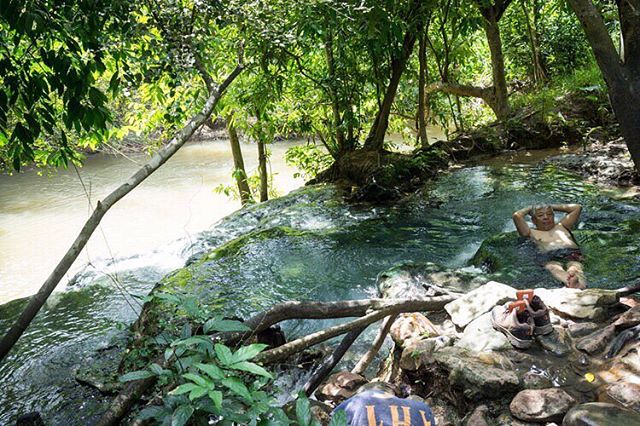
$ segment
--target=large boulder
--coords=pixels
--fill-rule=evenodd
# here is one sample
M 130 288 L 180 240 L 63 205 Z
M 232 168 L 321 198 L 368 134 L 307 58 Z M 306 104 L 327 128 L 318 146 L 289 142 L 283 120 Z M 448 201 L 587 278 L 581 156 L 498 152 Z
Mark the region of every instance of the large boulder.
M 510 412 L 517 418 L 525 421 L 542 422 L 557 422 L 561 421 L 567 411 L 576 403 L 575 399 L 564 390 L 556 388 L 550 388 L 546 389 L 529 389 L 519 392 L 512 401 L 510 405 Z
M 487 312 L 474 320 L 466 326 L 462 336 L 455 344 L 455 346 L 477 353 L 487 351 L 504 350 L 511 349 L 511 345 L 503 333 L 496 331 L 493 327 L 491 321 L 491 313 Z
M 584 320 L 593 320 L 597 321 L 607 319 L 608 310 L 616 306 L 620 297 L 614 290 L 598 289 L 594 289 L 581 290 L 569 288 L 558 288 L 554 289 L 536 288 L 535 293 L 544 301 L 548 308 L 563 316 Z
M 489 312 L 492 308 L 507 301 L 516 299 L 516 291 L 513 287 L 493 281 L 491 281 L 480 287 L 462 296 L 446 305 L 445 309 L 449 314 L 453 322 L 459 327 L 464 327 L 472 321 L 485 313 Z
M 565 416 L 561 426 L 628 426 L 640 424 L 640 413 L 612 404 L 599 402 L 597 403 L 586 403 L 572 408 Z
M 428 368 L 435 368 L 446 374 L 449 387 L 462 392 L 463 397 L 469 400 L 490 399 L 498 399 L 515 392 L 520 388 L 520 381 L 517 375 L 510 366 L 486 363 L 472 354 L 460 348 L 452 347 L 446 347 L 434 352 L 432 356 L 433 362 Z

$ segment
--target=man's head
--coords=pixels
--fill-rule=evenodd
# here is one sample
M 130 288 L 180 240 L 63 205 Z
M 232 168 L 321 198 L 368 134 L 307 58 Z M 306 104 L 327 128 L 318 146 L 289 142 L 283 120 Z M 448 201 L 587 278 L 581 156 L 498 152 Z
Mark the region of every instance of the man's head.
M 363 385 L 359 387 L 356 393 L 359 394 L 363 392 L 373 390 L 380 391 L 386 394 L 393 396 L 397 396 L 398 392 L 397 387 L 387 382 L 381 381 L 376 381 L 374 382 L 370 382 Z
M 547 205 L 533 205 L 530 213 L 532 220 L 533 224 L 540 230 L 546 231 L 552 229 L 555 225 L 555 217 L 554 212 L 551 206 Z

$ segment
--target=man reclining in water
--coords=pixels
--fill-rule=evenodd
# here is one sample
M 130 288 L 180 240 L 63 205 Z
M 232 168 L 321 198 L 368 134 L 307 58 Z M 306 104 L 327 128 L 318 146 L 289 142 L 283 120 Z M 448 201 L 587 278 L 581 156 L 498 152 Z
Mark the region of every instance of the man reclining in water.
M 518 232 L 521 236 L 530 238 L 535 242 L 540 252 L 538 260 L 555 278 L 563 283 L 568 287 L 582 289 L 586 288 L 586 283 L 581 262 L 584 258 L 571 232 L 572 227 L 577 223 L 581 212 L 582 206 L 578 204 L 562 204 L 560 205 L 542 205 L 524 208 L 513 213 L 513 219 Z M 559 223 L 555 223 L 554 210 L 567 213 Z M 535 229 L 530 228 L 525 219 L 527 213 L 531 216 Z

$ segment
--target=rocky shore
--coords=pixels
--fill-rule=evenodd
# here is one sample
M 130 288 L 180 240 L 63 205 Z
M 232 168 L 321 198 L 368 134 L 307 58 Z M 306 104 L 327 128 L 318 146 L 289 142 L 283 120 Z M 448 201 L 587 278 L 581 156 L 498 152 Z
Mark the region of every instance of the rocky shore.
M 615 290 L 596 289 L 580 290 L 563 288 L 534 290 L 549 308 L 554 331 L 549 335 L 537 337 L 533 346 L 526 350 L 515 349 L 503 334 L 491 327 L 490 312 L 493 307 L 516 299 L 516 288 L 493 281 L 485 282 L 481 277 L 459 271 L 443 271 L 431 264 L 399 267 L 380 275 L 378 281 L 380 296 L 388 298 L 410 297 L 419 298 L 442 294 L 465 294 L 446 306 L 444 312 L 431 313 L 426 316 L 419 313 L 401 315 L 391 328 L 394 348 L 379 370 L 377 379 L 393 382 L 414 398 L 422 398 L 432 407 L 438 425 L 523 425 L 527 424 L 602 425 L 640 424 L 640 343 L 637 338 L 640 321 L 640 306 L 635 299 L 622 298 Z M 350 396 L 366 378 L 344 371 L 332 375 L 316 394 L 317 398 L 335 405 Z

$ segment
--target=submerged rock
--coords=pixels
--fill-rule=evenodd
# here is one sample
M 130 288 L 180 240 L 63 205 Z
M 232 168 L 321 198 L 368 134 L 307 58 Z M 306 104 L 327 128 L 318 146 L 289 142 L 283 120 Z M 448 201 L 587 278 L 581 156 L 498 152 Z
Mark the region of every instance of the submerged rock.
M 497 305 L 507 301 L 516 299 L 516 291 L 513 287 L 493 281 L 491 281 L 486 284 L 468 293 L 445 306 L 445 309 L 455 324 L 460 327 L 464 327 L 479 316 L 488 312 Z
M 569 411 L 565 416 L 562 425 L 565 426 L 615 426 L 628 425 L 628 426 L 640 424 L 640 413 L 611 404 L 597 402 L 599 403 L 588 403 L 576 406 Z
M 564 390 L 555 388 L 534 390 L 530 389 L 519 392 L 510 404 L 510 412 L 517 418 L 525 421 L 542 422 L 557 422 L 561 421 L 565 413 L 576 403 L 575 399 Z

